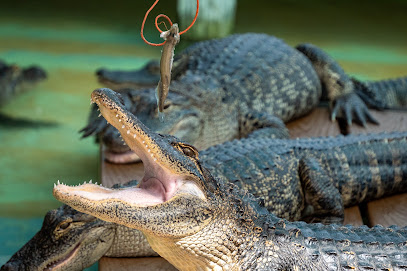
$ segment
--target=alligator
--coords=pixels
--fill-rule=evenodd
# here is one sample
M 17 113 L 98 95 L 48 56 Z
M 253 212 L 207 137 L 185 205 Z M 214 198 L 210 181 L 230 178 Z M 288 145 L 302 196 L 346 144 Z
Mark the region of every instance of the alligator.
M 128 86 L 142 80 L 144 85 L 151 85 L 151 88 L 132 90 L 120 90 L 128 109 L 149 127 L 160 133 L 173 135 L 201 149 L 237 138 L 243 138 L 252 132 L 261 128 L 270 130 L 283 127 L 284 123 L 304 115 L 317 106 L 320 100 L 329 100 L 332 110 L 332 119 L 343 116 L 347 119 L 345 126 L 355 122 L 364 125 L 369 121 L 375 123 L 365 104 L 377 109 L 383 109 L 407 106 L 407 77 L 381 81 L 362 82 L 348 76 L 340 66 L 324 51 L 310 44 L 303 44 L 294 49 L 278 38 L 262 34 L 235 34 L 229 37 L 197 43 L 175 55 L 169 96 L 164 105 L 164 112 L 167 116 L 165 122 L 159 122 L 155 94 L 155 87 L 159 79 L 158 62 L 149 63 L 143 70 L 130 72 L 102 70 L 98 72 L 99 80 L 113 83 L 108 86 Z M 133 162 L 138 159 L 127 146 L 122 144 L 117 130 L 107 124 L 105 120 L 97 118 L 97 107 L 93 105 L 87 126 L 81 130 L 84 137 L 95 134 L 107 147 L 106 158 L 109 162 L 120 163 Z M 280 137 L 287 137 L 289 133 L 282 133 Z M 154 71 L 148 76 L 150 70 Z
M 348 163 L 339 163 L 326 160 L 330 164 L 341 168 L 332 169 L 340 180 L 336 191 L 328 190 L 317 195 L 309 195 L 324 200 L 324 206 L 319 210 L 325 210 L 325 213 L 318 213 L 317 209 L 311 209 L 309 203 L 305 202 L 304 194 L 304 182 L 297 180 L 300 176 L 291 179 L 285 184 L 282 172 L 279 167 L 287 168 L 282 157 L 288 154 L 292 157 L 303 157 L 309 154 L 313 156 L 317 155 L 316 151 L 322 152 L 324 157 L 334 147 L 336 156 L 340 155 L 351 157 L 350 153 L 364 153 L 365 158 L 374 153 L 378 162 L 379 171 L 394 170 L 401 170 L 400 175 L 404 181 L 407 173 L 405 153 L 400 156 L 400 169 L 386 169 L 381 163 L 387 163 L 386 153 L 396 155 L 398 150 L 407 148 L 407 132 L 372 135 L 351 135 L 347 137 L 323 138 L 291 140 L 276 140 L 264 139 L 260 141 L 256 138 L 242 139 L 212 147 L 207 150 L 199 152 L 199 159 L 203 166 L 208 169 L 215 178 L 222 178 L 232 182 L 263 199 L 265 207 L 271 212 L 280 217 L 293 220 L 301 214 L 300 219 L 305 219 L 304 215 L 311 217 L 327 215 L 327 208 L 338 209 L 329 202 L 329 198 L 335 199 L 337 194 L 341 191 L 341 204 L 352 205 L 371 199 L 367 192 L 364 199 L 354 195 L 362 193 L 364 184 L 361 180 L 366 174 L 367 168 L 363 169 L 361 156 L 353 156 L 354 161 L 359 161 L 359 165 L 356 169 L 361 176 L 341 174 L 349 167 Z M 97 219 L 74 210 L 66 205 L 62 205 L 59 209 L 51 211 L 46 215 L 42 228 L 36 235 L 14 255 L 0 271 L 35 270 L 42 270 L 51 263 L 62 263 L 66 266 L 70 266 L 71 270 L 81 270 L 99 260 L 102 256 L 115 257 L 131 257 L 158 256 L 148 244 L 140 231 Z M 91 244 L 93 253 L 88 255 L 76 253 L 82 257 L 74 257 L 67 259 L 66 255 L 71 255 L 71 251 L 78 247 L 79 239 L 85 252 Z M 102 227 L 114 232 L 114 236 L 103 242 L 97 242 Z M 63 233 L 71 238 L 55 240 L 60 231 L 59 225 L 69 223 Z M 341 188 L 346 187 L 351 190 L 350 180 L 360 183 L 353 192 Z M 132 181 L 122 186 L 115 185 L 116 189 L 136 185 L 138 181 Z M 288 212 L 287 206 L 298 208 L 298 212 Z M 46 251 L 37 246 L 46 244 Z M 391 194 L 391 189 L 387 188 L 385 194 Z M 384 175 L 382 182 L 388 181 Z M 253 147 L 247 150 L 244 145 Z M 399 187 L 393 186 L 393 192 Z M 376 168 L 370 167 L 370 172 Z M 81 238 L 74 238 L 77 234 Z M 335 143 L 342 140 L 341 144 Z M 371 175 L 365 179 L 371 179 Z M 338 213 L 343 214 L 342 209 Z M 285 185 L 287 189 L 282 190 Z M 31 255 L 36 255 L 34 259 Z
M 56 198 L 79 211 L 93 215 L 103 220 L 116 223 L 142 231 L 153 249 L 180 270 L 345 270 L 349 269 L 370 270 L 407 270 L 407 228 L 400 229 L 396 226 L 385 228 L 378 226 L 371 228 L 334 225 L 310 224 L 303 222 L 290 222 L 271 213 L 265 208 L 263 200 L 258 200 L 251 194 L 234 183 L 215 177 L 211 173 L 201 162 L 196 148 L 172 136 L 153 133 L 132 114 L 128 112 L 112 90 L 100 89 L 92 92 L 92 98 L 98 105 L 102 114 L 113 126 L 117 128 L 128 145 L 139 155 L 145 166 L 145 176 L 138 186 L 118 189 L 110 189 L 91 183 L 72 187 L 59 183 L 55 185 L 53 193 Z M 328 184 L 323 182 L 319 185 L 312 185 L 312 179 L 323 179 L 325 174 L 322 163 L 311 156 L 307 156 L 298 163 L 298 174 L 305 179 L 304 189 L 311 188 L 318 196 L 318 189 Z M 399 174 L 403 166 L 400 159 L 401 150 L 394 156 L 378 159 L 373 152 L 367 152 L 370 165 L 377 165 L 380 160 L 386 160 L 392 173 L 396 172 L 397 176 L 391 186 L 398 186 L 407 175 Z M 371 178 L 378 186 L 373 194 L 383 194 L 383 190 L 379 167 L 372 167 Z M 347 159 L 334 151 L 339 147 L 332 146 L 333 155 L 340 161 Z M 348 163 L 357 163 L 357 154 L 353 159 L 348 159 Z M 281 169 L 281 165 L 277 161 L 274 168 Z M 290 179 L 291 175 L 287 172 L 283 179 Z M 363 189 L 367 194 L 370 188 Z M 315 204 L 323 204 L 322 200 Z M 335 140 L 330 143 L 335 146 Z
M 9 65 L 4 62 L 0 60 L 0 106 L 2 106 L 9 102 L 13 97 L 17 95 L 26 90 L 33 85 L 45 79 L 46 77 L 46 72 L 41 68 L 37 66 L 31 66 L 27 68 L 21 68 L 16 65 Z
M 44 219 L 42 227 L 29 242 L 28 242 L 10 258 L 8 262 L 0 268 L 0 271 L 31 271 L 54 270 L 79 271 L 92 265 L 103 256 L 112 257 L 134 257 L 157 256 L 141 233 L 139 231 L 114 223 L 107 222 L 90 215 L 77 211 L 66 205 L 63 205 L 57 209 L 52 210 L 47 213 Z M 124 185 L 115 185 L 114 188 L 120 188 L 135 185 L 134 180 Z
M 6 105 L 12 98 L 29 89 L 39 82 L 43 80 L 47 77 L 46 72 L 38 66 L 31 66 L 27 68 L 22 68 L 14 64 L 10 65 L 0 60 L 0 107 Z M 0 127 L 15 128 L 21 127 L 26 128 L 33 128 L 54 126 L 57 124 L 53 122 L 32 120 L 23 118 L 13 117 L 0 112 Z

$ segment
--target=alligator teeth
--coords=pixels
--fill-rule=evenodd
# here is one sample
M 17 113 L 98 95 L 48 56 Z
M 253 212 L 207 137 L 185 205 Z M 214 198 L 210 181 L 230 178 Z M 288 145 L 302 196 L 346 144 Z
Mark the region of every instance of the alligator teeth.
M 120 115 L 116 114 L 116 118 Z
M 103 116 L 102 115 L 101 112 L 98 116 L 99 117 Z
M 120 122 L 121 122 L 121 119 L 117 120 Z
M 122 125 L 122 128 L 125 128 L 125 125 Z
M 60 181 L 58 179 L 57 184 L 60 185 Z
M 89 184 L 92 184 L 92 178 L 89 182 Z
M 127 134 L 130 134 L 130 130 L 129 131 L 128 129 Z

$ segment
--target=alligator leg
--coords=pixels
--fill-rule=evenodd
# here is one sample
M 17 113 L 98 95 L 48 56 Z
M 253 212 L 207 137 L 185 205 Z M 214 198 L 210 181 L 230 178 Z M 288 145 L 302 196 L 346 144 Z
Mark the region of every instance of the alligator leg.
M 310 59 L 320 79 L 323 86 L 323 91 L 322 98 L 326 98 L 330 101 L 331 109 L 331 119 L 334 120 L 337 118 L 344 118 L 348 126 L 351 126 L 353 120 L 359 124 L 365 126 L 367 122 L 378 124 L 377 120 L 371 115 L 364 101 L 356 93 L 354 84 L 350 77 L 346 74 L 340 65 L 336 61 L 320 48 L 310 44 L 300 44 L 295 48 L 298 50 Z
M 243 115 L 240 120 L 239 127 L 239 136 L 242 138 L 247 137 L 251 138 L 258 137 L 277 138 L 282 139 L 289 138 L 289 134 L 287 129 L 283 121 L 279 118 L 275 116 L 255 111 Z
M 304 211 L 304 220 L 310 222 L 337 223 L 342 223 L 344 218 L 344 207 L 341 195 L 338 189 L 334 186 L 329 177 L 321 166 L 319 161 L 313 157 L 306 157 L 299 160 L 299 174 L 305 197 L 305 200 L 308 205 Z M 312 216 L 307 215 L 308 211 L 312 211 Z

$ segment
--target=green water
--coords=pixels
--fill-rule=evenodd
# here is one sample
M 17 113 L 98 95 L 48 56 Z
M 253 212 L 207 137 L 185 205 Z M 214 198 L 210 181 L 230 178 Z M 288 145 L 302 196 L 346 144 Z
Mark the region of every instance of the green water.
M 99 86 L 94 75 L 96 69 L 102 67 L 129 69 L 139 67 L 150 59 L 159 57 L 160 49 L 146 46 L 138 36 L 143 13 L 153 1 L 130 1 L 117 4 L 113 8 L 108 1 L 95 2 L 74 0 L 63 5 L 49 1 L 19 4 L 19 8 L 2 2 L 0 10 L 0 58 L 21 65 L 39 64 L 47 70 L 48 79 L 30 91 L 18 97 L 2 108 L 0 112 L 13 117 L 55 122 L 57 126 L 48 128 L 0 128 L 0 244 L 0 266 L 39 229 L 44 215 L 47 211 L 60 205 L 52 196 L 53 183 L 59 180 L 70 184 L 99 179 L 98 148 L 91 139 L 81 140 L 78 131 L 85 125 L 89 107 L 90 92 Z M 363 79 L 378 79 L 399 76 L 407 74 L 407 22 L 405 18 L 407 5 L 404 1 L 385 2 L 362 2 L 358 4 L 351 2 L 316 1 L 311 3 L 299 1 L 255 1 L 240 0 L 238 6 L 235 32 L 264 32 L 284 38 L 288 43 L 294 45 L 301 42 L 312 42 L 324 48 L 338 60 L 349 73 Z M 162 1 L 158 13 L 164 11 L 171 17 L 175 18 L 175 1 Z M 159 41 L 154 35 L 147 27 L 147 36 L 152 40 Z

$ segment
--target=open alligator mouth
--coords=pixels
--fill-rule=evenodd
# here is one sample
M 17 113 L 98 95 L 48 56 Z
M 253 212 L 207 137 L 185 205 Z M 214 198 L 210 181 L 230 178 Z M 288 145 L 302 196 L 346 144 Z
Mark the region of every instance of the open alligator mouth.
M 93 92 L 91 101 L 97 104 L 101 113 L 109 123 L 118 129 L 126 143 L 136 154 L 142 161 L 144 165 L 144 176 L 137 187 L 122 189 L 110 189 L 94 184 L 86 184 L 75 187 L 71 187 L 63 185 L 59 185 L 54 188 L 54 196 L 59 200 L 65 202 L 71 202 L 72 198 L 81 199 L 86 199 L 89 203 L 102 201 L 107 202 L 126 202 L 126 204 L 141 207 L 156 205 L 170 200 L 180 189 L 185 183 L 187 174 L 183 171 L 182 167 L 173 167 L 177 162 L 173 160 L 175 156 L 179 155 L 178 151 L 173 148 L 171 144 L 158 134 L 153 133 L 135 117 L 125 109 L 116 93 L 109 89 L 98 89 Z M 193 194 L 202 196 L 202 192 L 194 191 Z M 72 206 L 79 210 L 76 206 Z
M 64 266 L 71 262 L 72 259 L 76 256 L 79 249 L 81 247 L 82 241 L 80 241 L 69 253 L 62 257 L 56 260 L 52 260 L 51 262 L 47 263 L 45 267 L 41 270 L 46 271 L 50 271 L 58 269 L 62 270 L 63 266 Z

